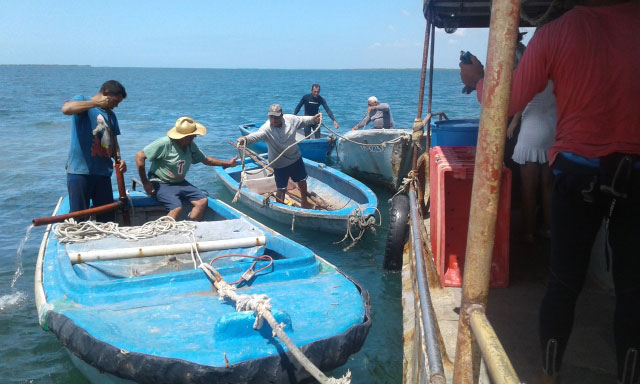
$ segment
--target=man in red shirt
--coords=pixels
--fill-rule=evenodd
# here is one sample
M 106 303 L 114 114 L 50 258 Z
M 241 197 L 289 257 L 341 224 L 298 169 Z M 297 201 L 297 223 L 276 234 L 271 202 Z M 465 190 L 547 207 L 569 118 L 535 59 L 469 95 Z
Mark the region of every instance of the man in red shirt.
M 607 224 L 616 295 L 615 333 L 619 383 L 638 383 L 640 372 L 640 106 L 640 6 L 637 0 L 587 0 L 587 6 L 577 6 L 558 19 L 539 29 L 530 42 L 513 76 L 509 115 L 522 110 L 534 95 L 542 91 L 550 78 L 553 82 L 557 103 L 558 120 L 555 141 L 548 154 L 555 176 L 552 203 L 550 280 L 540 310 L 540 335 L 546 383 L 555 381 L 572 327 L 576 301 L 584 283 L 594 240 L 604 220 Z M 481 102 L 484 71 L 477 58 L 471 57 L 472 64 L 460 64 L 463 84 L 476 88 Z

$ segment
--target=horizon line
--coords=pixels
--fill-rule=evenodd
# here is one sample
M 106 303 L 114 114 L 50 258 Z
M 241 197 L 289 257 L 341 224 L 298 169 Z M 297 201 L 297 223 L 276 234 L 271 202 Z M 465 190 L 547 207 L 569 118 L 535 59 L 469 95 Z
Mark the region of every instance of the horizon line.
M 109 68 L 126 68 L 149 69 L 209 69 L 232 70 L 287 70 L 302 71 L 306 70 L 321 71 L 342 70 L 346 71 L 353 70 L 421 70 L 421 68 L 404 67 L 404 68 L 393 67 L 387 68 L 382 67 L 360 68 L 268 68 L 246 67 L 238 67 L 234 68 L 222 67 L 157 67 L 135 66 L 96 66 L 88 64 L 0 64 L 0 66 L 48 66 L 71 67 Z M 458 68 L 439 68 L 437 67 L 433 70 L 447 70 L 460 69 Z

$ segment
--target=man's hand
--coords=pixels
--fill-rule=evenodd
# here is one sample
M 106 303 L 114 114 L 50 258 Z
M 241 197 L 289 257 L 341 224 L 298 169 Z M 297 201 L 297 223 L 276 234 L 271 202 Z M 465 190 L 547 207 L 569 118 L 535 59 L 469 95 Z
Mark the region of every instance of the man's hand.
M 369 113 L 374 110 L 375 110 L 375 106 L 371 105 L 373 106 L 368 106 L 367 111 L 367 113 Z
M 104 109 L 109 109 L 111 104 L 110 96 L 100 95 L 95 99 L 94 100 L 95 102 L 97 107 Z
M 226 165 L 223 166 L 223 168 L 231 167 L 235 167 L 237 164 L 237 162 L 238 156 L 234 156 L 233 158 L 228 161 Z
M 337 121 L 334 120 L 333 123 L 335 129 L 339 129 L 339 125 Z
M 352 130 L 358 130 L 359 129 L 358 125 L 357 125 L 353 127 Z
M 155 193 L 155 190 L 153 189 L 153 185 L 147 180 L 143 182 L 143 187 L 146 193 L 151 196 Z
M 127 171 L 127 166 L 124 160 L 120 160 L 120 161 L 119 165 L 117 163 L 116 165 L 117 167 L 118 165 L 121 172 L 124 173 Z
M 246 138 L 244 137 L 240 137 L 237 139 L 238 147 L 242 147 L 246 145 Z
M 319 113 L 313 116 L 313 121 L 314 119 L 315 123 L 320 123 L 322 119 L 322 115 L 323 114 Z
M 482 64 L 474 55 L 470 55 L 471 64 L 465 64 L 461 62 L 459 65 L 461 69 L 460 74 L 461 79 L 464 84 L 474 89 L 476 88 L 478 81 L 484 78 L 484 68 Z

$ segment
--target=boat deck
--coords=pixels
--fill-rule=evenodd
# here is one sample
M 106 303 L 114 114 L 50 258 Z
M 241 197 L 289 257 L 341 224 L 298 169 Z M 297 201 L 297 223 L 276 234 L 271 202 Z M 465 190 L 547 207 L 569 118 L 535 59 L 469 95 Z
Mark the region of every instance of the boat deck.
M 538 309 L 544 294 L 550 250 L 549 240 L 538 237 L 534 245 L 525 245 L 520 241 L 519 212 L 513 211 L 511 221 L 510 264 L 510 284 L 508 288 L 490 289 L 487 315 L 521 381 L 530 384 L 533 377 L 541 372 L 541 358 L 538 337 Z M 566 350 L 561 373 L 563 384 L 577 383 L 588 384 L 616 382 L 616 367 L 613 334 L 613 316 L 615 299 L 608 281 L 602 275 L 603 267 L 592 265 L 589 278 L 578 301 L 573 332 Z M 462 289 L 448 287 L 431 291 L 432 299 L 440 330 L 450 361 L 454 362 L 458 322 L 458 313 Z M 405 252 L 402 276 L 403 284 L 404 330 L 405 347 L 403 376 L 406 383 L 415 382 L 411 367 L 415 365 L 413 347 L 407 341 L 413 338 L 414 326 L 414 299 L 410 272 L 408 252 Z M 452 382 L 453 365 L 443 361 L 448 382 Z M 490 383 L 483 363 L 480 375 L 480 383 Z M 424 226 L 430 227 L 427 219 Z M 594 274 L 598 269 L 600 273 Z

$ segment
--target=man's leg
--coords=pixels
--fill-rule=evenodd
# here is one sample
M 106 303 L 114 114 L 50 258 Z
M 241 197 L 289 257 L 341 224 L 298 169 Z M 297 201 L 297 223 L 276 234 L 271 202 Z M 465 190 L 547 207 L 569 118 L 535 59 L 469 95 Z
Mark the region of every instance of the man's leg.
M 309 209 L 313 208 L 308 201 L 308 187 L 306 182 L 307 176 L 306 170 L 304 164 L 302 157 L 301 156 L 298 160 L 289 166 L 289 170 L 292 180 L 297 183 L 301 193 L 301 202 L 302 208 Z
M 207 207 L 207 199 L 206 197 L 200 200 L 191 201 L 193 208 L 189 216 L 190 219 L 196 221 L 201 221 L 203 217 Z
M 301 194 L 301 200 L 302 208 L 308 209 L 312 209 L 314 207 L 308 202 L 307 191 L 307 185 L 306 178 L 305 180 L 299 181 L 297 184 L 300 190 Z
M 168 210 L 167 216 L 172 218 L 177 221 L 182 209 L 182 204 L 179 197 L 179 193 L 180 191 L 178 187 L 170 184 L 153 181 L 152 184 L 155 191 L 155 195 L 153 197 Z
M 106 176 L 99 176 L 91 175 L 89 177 L 92 183 L 92 193 L 91 198 L 93 202 L 93 206 L 96 207 L 112 203 L 114 202 L 111 178 Z M 96 216 L 96 221 L 101 222 L 106 222 L 115 221 L 115 212 L 108 212 Z
M 540 311 L 540 339 L 542 351 L 543 366 L 546 374 L 550 376 L 556 375 L 560 368 L 564 352 L 573 326 L 575 305 L 586 276 L 592 246 L 596 235 L 601 225 L 605 210 L 603 202 L 589 203 L 584 201 L 581 191 L 588 185 L 591 178 L 562 172 L 556 178 L 553 189 L 551 223 L 551 255 L 549 279 L 545 295 L 542 301 Z
M 614 333 L 616 344 L 616 351 L 618 366 L 618 379 L 621 384 L 635 384 L 640 383 L 640 251 L 640 171 L 634 171 L 632 187 L 628 199 L 618 199 L 615 204 L 609 227 L 609 241 L 612 251 L 612 263 L 616 297 L 616 303 L 614 321 Z
M 276 200 L 281 203 L 284 203 L 284 198 L 288 183 L 289 177 L 289 170 L 290 166 L 280 168 L 274 168 L 274 177 L 277 189 L 276 194 Z
M 74 212 L 82 210 L 88 209 L 90 205 L 90 199 L 88 175 L 74 174 L 67 174 L 67 182 L 70 210 L 70 212 Z
M 189 215 L 189 220 L 201 221 L 205 213 L 207 206 L 207 198 L 202 191 L 185 180 L 176 187 L 179 188 L 179 195 L 178 195 L 181 200 L 186 200 L 190 202 L 193 206 L 193 208 Z

